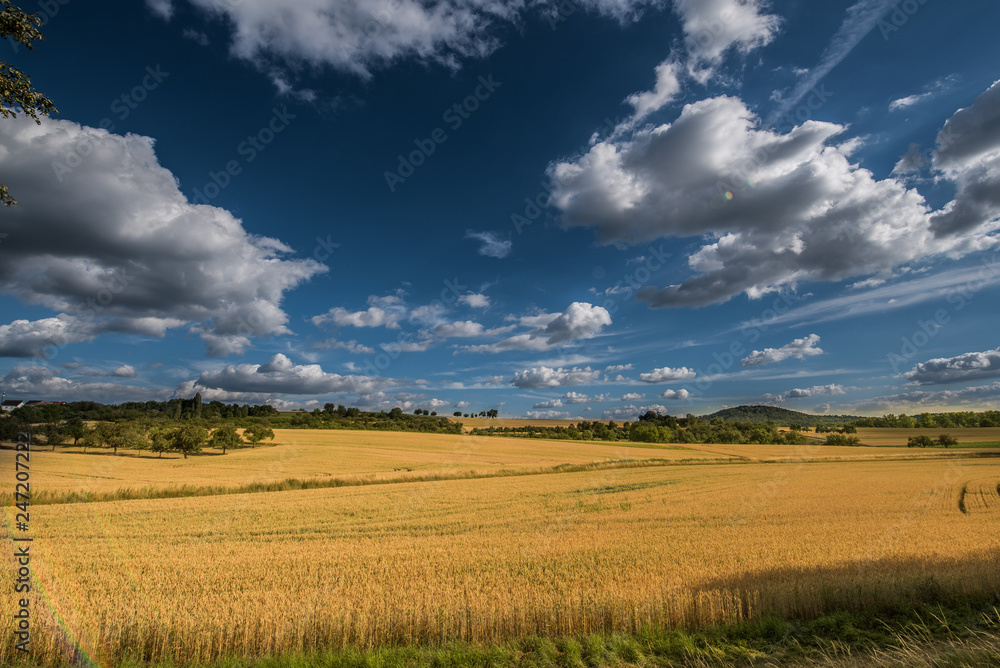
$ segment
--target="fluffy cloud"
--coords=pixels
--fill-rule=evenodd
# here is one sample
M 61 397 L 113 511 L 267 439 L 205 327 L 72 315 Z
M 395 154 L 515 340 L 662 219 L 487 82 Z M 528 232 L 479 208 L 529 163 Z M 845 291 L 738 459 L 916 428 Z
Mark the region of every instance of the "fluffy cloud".
M 948 237 L 973 231 L 982 226 L 989 230 L 996 229 L 1000 210 L 1000 80 L 978 97 L 971 107 L 958 110 L 945 124 L 937 138 L 937 147 L 933 159 L 933 167 L 958 185 L 958 191 L 954 199 L 933 217 L 931 225 L 938 237 Z
M 681 84 L 679 78 L 681 68 L 677 62 L 667 61 L 656 67 L 656 84 L 653 90 L 629 96 L 626 100 L 634 109 L 632 120 L 637 123 L 650 114 L 673 102 L 679 95 L 681 91 Z
M 472 321 L 458 321 L 450 323 L 443 323 L 433 328 L 430 332 L 435 336 L 441 338 L 472 338 L 493 336 L 509 332 L 514 328 L 511 326 L 491 329 L 487 329 L 480 323 Z
M 605 308 L 582 302 L 574 302 L 561 314 L 547 324 L 541 333 L 548 336 L 549 345 L 577 340 L 590 339 L 598 335 L 604 327 L 612 324 L 610 314 Z
M 687 367 L 672 368 L 670 367 L 663 367 L 661 368 L 655 368 L 653 371 L 640 374 L 639 378 L 642 382 L 651 383 L 660 383 L 673 382 L 692 379 L 697 375 L 695 370 Z
M 775 395 L 769 394 L 764 396 L 765 401 L 774 402 L 783 402 L 791 399 L 810 398 L 814 397 L 842 395 L 846 394 L 846 390 L 843 386 L 835 384 L 828 384 L 830 385 L 814 386 L 807 388 L 796 388 L 788 391 L 780 395 Z
M 1000 398 L 1000 382 L 995 382 L 989 385 L 968 387 L 959 390 L 927 391 L 920 390 L 904 393 L 877 397 L 858 405 L 860 410 L 884 410 L 903 405 L 936 406 L 946 407 L 961 404 L 973 404 L 981 408 L 984 402 L 996 403 Z
M 582 404 L 592 401 L 601 401 L 603 398 L 599 396 L 593 398 L 585 394 L 574 392 L 568 392 L 562 398 L 565 403 L 569 405 Z
M 780 348 L 767 348 L 763 350 L 754 350 L 740 362 L 742 367 L 760 366 L 780 362 L 790 358 L 802 359 L 806 357 L 823 354 L 823 350 L 817 346 L 820 339 L 818 335 L 812 334 L 806 337 L 796 339 Z
M 673 401 L 682 401 L 687 400 L 690 395 L 689 391 L 684 389 L 678 390 L 666 390 L 662 395 L 661 393 L 660 398 Z
M 631 364 L 620 365 L 611 365 L 606 367 L 604 371 L 606 373 L 619 373 L 626 370 L 632 370 L 635 366 Z
M 635 420 L 639 416 L 651 411 L 663 414 L 669 414 L 668 410 L 665 406 L 657 404 L 642 406 L 629 405 L 618 407 L 604 411 L 603 414 L 603 419 Z
M 270 0 L 188 0 L 208 15 L 220 18 L 232 31 L 231 52 L 270 74 L 280 65 L 289 70 L 300 70 L 304 63 L 318 68 L 325 66 L 367 77 L 375 70 L 404 59 L 441 63 L 448 67 L 457 67 L 461 59 L 486 56 L 500 45 L 495 33 L 497 24 L 517 23 L 529 7 L 559 19 L 557 3 L 550 0 L 529 5 L 521 0 L 486 2 L 479 0 L 438 0 L 431 2 L 415 0 L 311 0 L 292 3 L 276 3 Z M 622 21 L 634 19 L 645 6 L 662 4 L 660 0 L 584 0 L 581 6 Z M 161 16 L 170 17 L 171 0 L 146 0 Z
M 920 94 L 916 94 L 893 100 L 889 105 L 889 110 L 893 112 L 903 110 L 913 106 L 932 97 L 934 93 L 928 92 Z
M 137 373 L 134 367 L 130 365 L 121 365 L 111 372 L 112 376 L 123 378 L 136 378 Z
M 575 367 L 569 369 L 540 366 L 516 372 L 511 382 L 514 387 L 538 389 L 587 384 L 593 382 L 599 377 L 600 373 L 588 367 L 581 368 Z
M 821 396 L 826 396 L 843 395 L 847 393 L 843 386 L 834 384 L 820 386 L 814 386 L 807 388 L 798 388 L 790 390 L 785 393 L 785 397 L 790 399 L 799 398 L 803 398 Z
M 488 308 L 490 305 L 490 300 L 488 296 L 476 293 L 468 293 L 458 297 L 458 302 L 462 303 L 474 308 Z
M 807 121 L 783 133 L 765 128 L 741 100 L 723 95 L 686 105 L 674 123 L 628 131 L 626 127 L 590 147 L 584 154 L 550 165 L 548 173 L 554 185 L 552 202 L 562 211 L 565 227 L 593 227 L 601 243 L 640 243 L 663 237 L 710 237 L 687 261 L 693 276 L 684 282 L 660 288 L 650 285 L 638 291 L 636 297 L 656 308 L 703 305 L 724 302 L 743 292 L 751 299 L 810 280 L 832 281 L 882 273 L 917 259 L 944 254 L 954 257 L 994 245 L 982 233 L 944 240 L 936 238 L 927 206 L 921 194 L 892 179 L 878 180 L 850 159 L 860 140 L 832 143 L 846 128 L 832 123 Z M 939 151 L 940 167 L 956 162 L 957 143 L 946 152 Z M 976 199 L 991 202 L 1000 188 L 993 188 Z
M 551 410 L 541 411 L 534 410 L 532 411 L 526 411 L 526 417 L 533 419 L 539 419 L 562 420 L 569 419 L 570 415 L 569 412 Z
M 167 330 L 193 323 L 192 332 L 202 336 L 211 354 L 243 350 L 251 338 L 288 334 L 287 316 L 280 306 L 286 292 L 327 269 L 316 261 L 284 258 L 293 251 L 276 239 L 249 235 L 229 212 L 213 206 L 191 204 L 179 191 L 174 176 L 158 163 L 151 138 L 135 135 L 120 136 L 67 121 L 46 119 L 39 125 L 23 117 L 0 123 L 0 172 L 22 204 L 5 212 L 5 261 L 0 266 L 0 292 L 56 311 L 60 316 L 31 322 L 18 320 L 0 331 L 0 349 L 18 356 L 33 355 L 40 345 L 59 345 L 88 340 L 109 331 L 162 337 Z
M 393 394 L 380 391 L 359 396 L 356 405 L 363 410 L 372 411 L 389 411 L 397 407 L 406 412 L 411 412 L 417 408 L 435 411 L 439 408 L 449 405 L 449 402 L 435 398 L 428 398 L 424 395 L 405 392 Z
M 129 401 L 167 400 L 173 393 L 168 389 L 157 389 L 119 383 L 103 382 L 81 382 L 61 377 L 58 372 L 44 367 L 24 366 L 15 366 L 0 381 L 6 389 L 7 396 L 28 399 L 35 398 L 47 400 L 78 401 L 95 401 L 107 403 L 117 403 Z
M 172 17 L 174 9 L 172 0 L 146 0 L 147 7 L 155 14 L 164 20 L 168 20 Z
M 633 401 L 639 401 L 645 398 L 645 395 L 637 393 L 628 393 L 621 396 L 620 400 L 624 402 Z
M 765 3 L 760 0 L 674 0 L 674 7 L 681 20 L 690 61 L 689 66 L 690 73 L 697 79 L 703 82 L 709 78 L 727 50 L 733 49 L 744 54 L 771 41 L 776 33 L 780 23 L 776 16 L 763 13 Z
M 481 255 L 501 259 L 507 257 L 510 253 L 512 249 L 512 241 L 500 239 L 496 233 L 492 232 L 480 232 L 468 231 L 465 237 L 480 241 L 481 245 L 477 252 Z
M 563 406 L 563 402 L 559 399 L 555 399 L 539 402 L 533 405 L 533 409 L 550 409 L 559 408 Z
M 913 369 L 903 375 L 910 381 L 919 385 L 925 385 L 944 384 L 989 378 L 1000 376 L 1000 348 L 983 352 L 970 352 L 950 358 L 937 358 L 915 365 Z
M 385 378 L 373 378 L 359 375 L 345 376 L 324 372 L 319 364 L 296 365 L 286 356 L 281 353 L 274 355 L 267 364 L 250 364 L 228 365 L 220 369 L 202 372 L 193 387 L 197 390 L 203 388 L 232 393 L 250 393 L 256 395 L 287 394 L 296 395 L 320 395 L 339 392 L 362 394 L 370 394 L 384 387 L 394 385 L 397 381 Z
M 592 339 L 600 334 L 603 328 L 612 324 L 611 316 L 606 309 L 584 302 L 573 302 L 560 314 L 545 313 L 515 318 L 521 326 L 536 327 L 531 332 L 516 334 L 496 343 L 461 347 L 455 351 L 497 353 L 512 350 L 526 350 L 545 351 L 557 344 L 568 344 L 576 341 Z M 488 332 L 493 333 L 505 331 L 505 329 L 495 329 Z
M 389 295 L 384 297 L 372 296 L 368 297 L 369 309 L 362 311 L 350 311 L 342 307 L 335 307 L 325 314 L 311 318 L 311 322 L 317 326 L 331 325 L 336 326 L 349 326 L 358 328 L 371 327 L 385 327 L 389 329 L 399 329 L 399 322 L 407 317 L 408 311 L 403 299 L 397 295 Z

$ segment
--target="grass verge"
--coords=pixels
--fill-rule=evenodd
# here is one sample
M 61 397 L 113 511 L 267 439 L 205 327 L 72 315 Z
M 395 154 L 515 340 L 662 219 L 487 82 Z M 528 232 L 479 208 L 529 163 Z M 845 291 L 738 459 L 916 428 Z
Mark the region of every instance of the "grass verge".
M 943 666 L 1000 667 L 1000 597 L 985 598 L 910 608 L 888 606 L 870 610 L 832 613 L 813 620 L 783 620 L 775 617 L 699 630 L 649 629 L 630 634 L 599 634 L 561 638 L 529 637 L 492 646 L 450 642 L 435 646 L 401 646 L 364 649 L 354 647 L 256 658 L 234 657 L 205 664 L 146 663 L 133 659 L 122 660 L 112 668 L 561 668 L 704 666 Z M 14 665 L 25 668 L 44 668 L 27 660 Z M 87 665 L 69 661 L 65 665 Z

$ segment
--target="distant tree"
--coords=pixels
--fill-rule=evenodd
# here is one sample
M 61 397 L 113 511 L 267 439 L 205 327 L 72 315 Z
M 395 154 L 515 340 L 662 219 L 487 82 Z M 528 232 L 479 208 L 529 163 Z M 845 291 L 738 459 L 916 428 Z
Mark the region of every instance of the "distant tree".
M 907 447 L 926 447 L 933 446 L 934 442 L 926 435 L 919 435 L 917 436 L 913 436 L 908 438 Z
M 243 435 L 247 442 L 254 446 L 266 438 L 273 440 L 274 436 L 274 431 L 266 425 L 256 424 L 245 429 Z
M 111 447 L 116 456 L 118 448 L 135 449 L 142 449 L 147 443 L 144 435 L 137 425 L 130 421 L 109 424 L 105 423 L 106 427 L 102 431 L 102 438 L 104 442 L 104 447 Z
M 958 440 L 954 437 L 948 434 L 941 434 L 938 438 L 936 442 L 946 448 L 953 446 L 958 444 Z
M 462 417 L 462 411 L 455 411 L 453 414 L 454 417 Z
M 857 446 L 861 444 L 861 442 L 859 438 L 855 436 L 846 436 L 838 434 L 832 434 L 826 437 L 826 445 L 847 446 Z
M 235 426 L 231 423 L 226 423 L 214 430 L 209 441 L 209 445 L 213 447 L 221 447 L 225 456 L 227 448 L 234 448 L 245 443 L 237 431 Z
M 397 419 L 401 418 L 403 414 L 402 409 L 398 407 L 394 407 L 389 411 L 388 417 L 392 419 Z
M 82 438 L 86 435 L 87 431 L 86 423 L 79 417 L 73 417 L 64 424 L 64 431 L 67 437 L 73 438 L 73 445 L 76 446 L 80 440 Z
M 202 447 L 207 438 L 207 429 L 193 424 L 188 424 L 175 430 L 171 435 L 171 442 L 172 448 L 182 453 L 185 459 L 191 454 L 195 454 L 201 452 Z
M 417 415 L 422 415 L 424 410 L 419 408 L 414 410 L 414 414 Z
M 16 117 L 15 110 L 19 109 L 40 124 L 38 114 L 49 115 L 57 110 L 49 99 L 34 89 L 28 76 L 20 70 L 0 61 L 0 114 L 3 118 Z M 0 0 L 0 41 L 9 38 L 14 42 L 22 44 L 30 50 L 34 48 L 33 42 L 44 39 L 38 29 L 43 26 L 42 20 L 35 14 L 28 14 L 12 4 L 9 0 Z M 0 184 L 0 203 L 9 207 L 17 204 L 5 185 Z
M 929 413 L 921 413 L 918 419 L 918 426 L 922 428 L 936 428 L 939 426 L 933 415 Z
M 65 442 L 66 434 L 63 427 L 57 423 L 47 423 L 44 428 L 44 432 L 46 439 L 46 443 L 52 446 L 52 451 L 54 451 L 57 444 L 61 444 Z
M 19 426 L 15 419 L 6 414 L 0 414 L 0 442 L 12 442 L 16 441 L 19 430 Z
M 149 433 L 150 447 L 150 451 L 158 454 L 158 458 L 162 458 L 162 453 L 171 449 L 171 439 L 169 434 L 164 429 L 156 429 Z
M 431 411 L 430 414 L 432 416 L 436 416 L 438 415 L 436 411 Z
M 86 453 L 88 448 L 93 447 L 100 447 L 100 438 L 96 427 L 87 430 L 84 436 L 80 440 L 80 444 L 83 448 L 83 452 Z
M 467 413 L 466 413 L 462 415 L 464 416 L 462 417 L 468 418 L 471 416 Z
M 487 413 L 487 417 L 489 418 L 493 418 L 494 419 L 498 417 L 498 409 L 490 409 Z
M 199 391 L 195 396 L 193 400 L 194 404 L 193 408 L 194 412 L 193 415 L 194 419 L 201 419 L 202 415 L 203 407 L 203 401 L 202 396 Z

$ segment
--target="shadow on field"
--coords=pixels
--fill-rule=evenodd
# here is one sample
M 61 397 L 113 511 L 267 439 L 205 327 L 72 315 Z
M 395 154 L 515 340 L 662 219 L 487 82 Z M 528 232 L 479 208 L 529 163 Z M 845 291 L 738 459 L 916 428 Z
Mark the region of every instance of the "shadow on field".
M 860 554 L 855 561 L 834 566 L 793 566 L 778 568 L 763 567 L 744 574 L 720 576 L 692 585 L 696 601 L 724 598 L 742 606 L 744 615 L 776 614 L 786 618 L 797 616 L 812 618 L 836 609 L 861 610 L 889 606 L 911 609 L 922 604 L 954 606 L 974 596 L 991 597 L 991 605 L 1000 605 L 1000 549 L 986 549 L 964 557 L 941 556 L 867 559 Z

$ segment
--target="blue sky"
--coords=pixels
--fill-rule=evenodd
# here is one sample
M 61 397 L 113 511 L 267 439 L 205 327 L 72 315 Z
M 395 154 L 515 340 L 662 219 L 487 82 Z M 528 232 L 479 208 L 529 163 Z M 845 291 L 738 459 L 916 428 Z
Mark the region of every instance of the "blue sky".
M 498 408 L 506 416 L 630 419 L 649 409 L 683 415 L 762 401 L 805 411 L 860 414 L 996 408 L 1000 402 L 997 298 L 1000 294 L 1000 45 L 994 37 L 1000 8 L 989 2 L 765 2 L 761 0 L 576 0 L 526 2 L 364 0 L 275 3 L 262 0 L 148 0 L 144 3 L 27 2 L 20 5 L 45 17 L 45 40 L 33 52 L 9 43 L 2 59 L 25 70 L 60 111 L 39 126 L 22 117 L 0 121 L 0 177 L 21 204 L 0 212 L 0 372 L 8 397 L 115 402 L 188 396 L 309 408 L 332 402 L 371 408 L 427 408 L 445 414 Z

